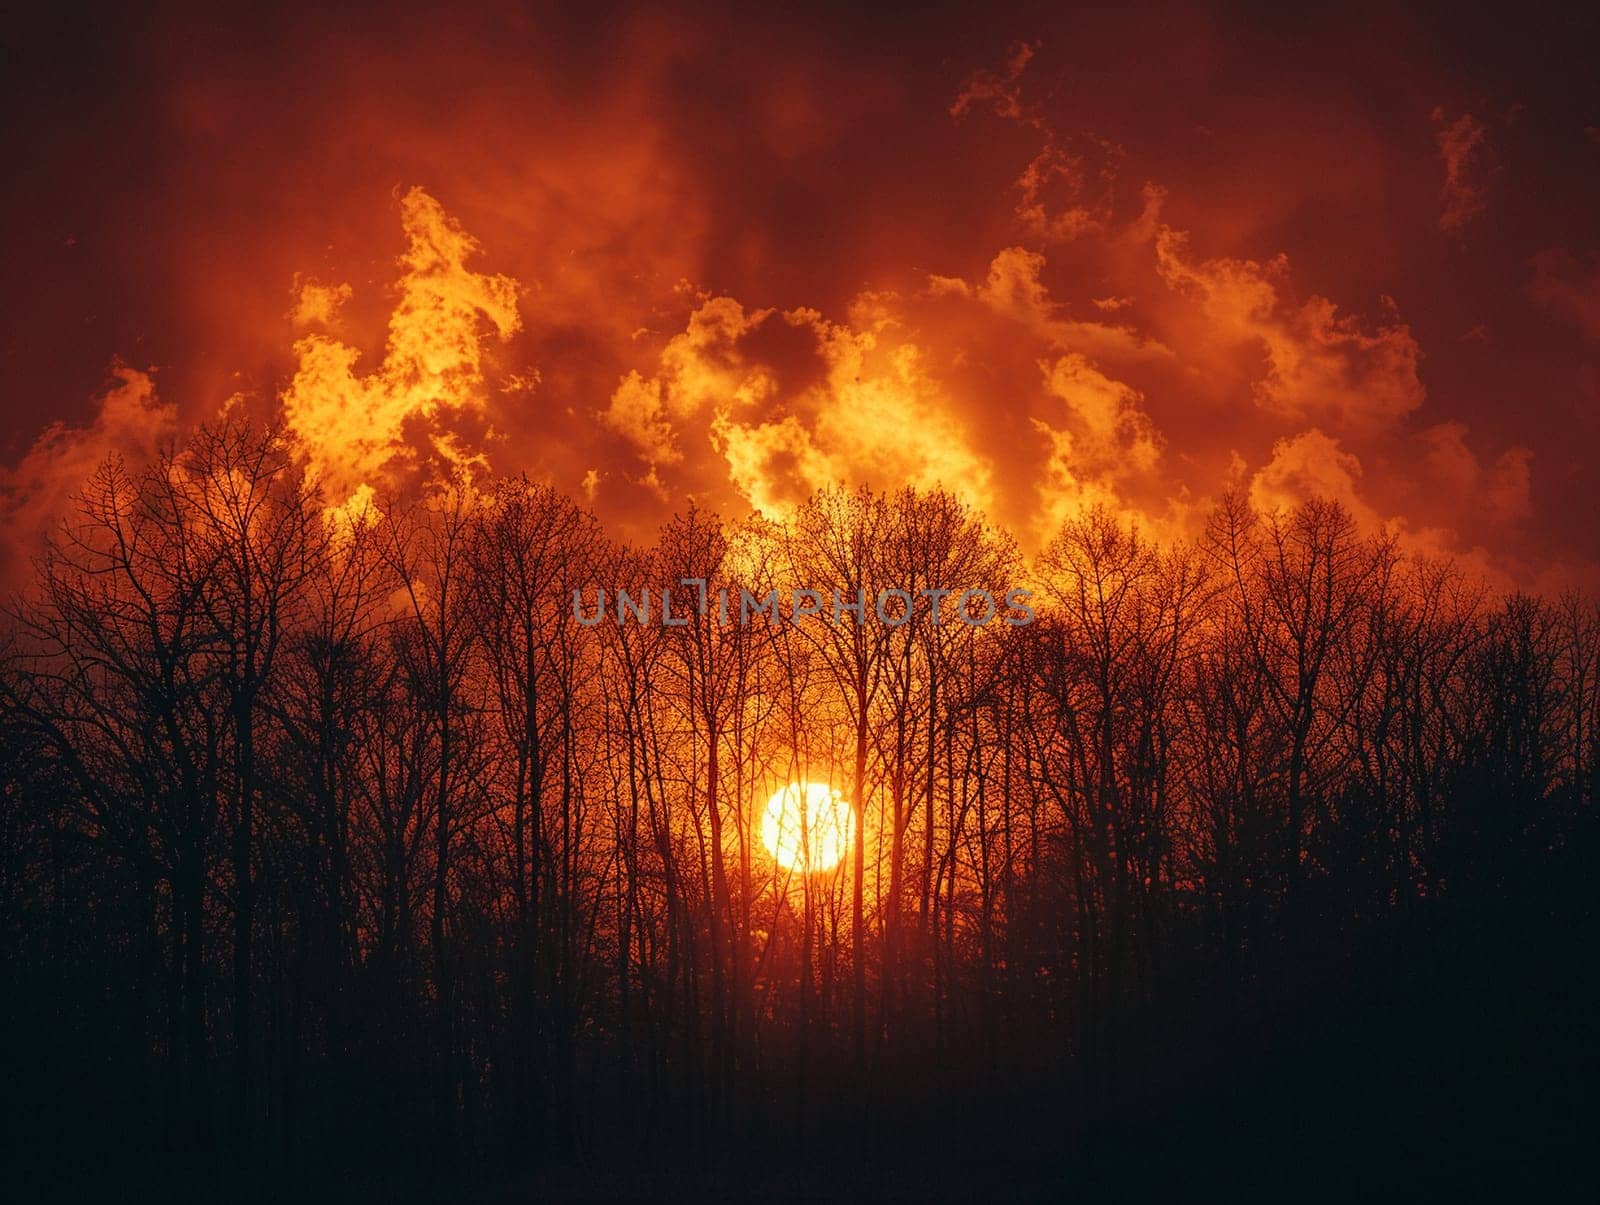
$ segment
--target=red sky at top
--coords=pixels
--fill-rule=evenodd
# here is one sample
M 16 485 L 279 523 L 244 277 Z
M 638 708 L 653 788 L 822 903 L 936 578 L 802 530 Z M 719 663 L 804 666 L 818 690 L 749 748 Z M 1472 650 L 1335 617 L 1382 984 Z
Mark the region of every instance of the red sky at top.
M 1248 488 L 1266 504 L 1330 492 L 1423 550 L 1460 554 L 1509 585 L 1594 582 L 1600 386 L 1600 116 L 1594 75 L 1595 19 L 1518 7 L 1392 12 L 1161 4 L 1136 13 L 1063 13 L 1057 4 L 873 12 L 588 4 L 576 12 L 494 5 L 470 15 L 392 5 L 358 14 L 67 11 L 6 32 L 4 289 L 0 317 L 0 497 L 22 542 L 92 459 L 213 415 L 230 394 L 270 416 L 295 377 L 307 328 L 296 301 L 307 283 L 350 291 L 326 332 L 377 371 L 402 278 L 403 198 L 419 187 L 480 245 L 467 268 L 518 282 L 519 330 L 485 330 L 482 399 L 443 421 L 496 471 L 527 470 L 585 498 L 615 528 L 640 538 L 691 494 L 728 513 L 784 503 L 828 475 L 962 487 L 1028 543 L 1070 507 L 1103 500 L 1161 531 L 1184 532 L 1222 488 Z M 136 370 L 154 383 L 132 403 L 107 386 Z

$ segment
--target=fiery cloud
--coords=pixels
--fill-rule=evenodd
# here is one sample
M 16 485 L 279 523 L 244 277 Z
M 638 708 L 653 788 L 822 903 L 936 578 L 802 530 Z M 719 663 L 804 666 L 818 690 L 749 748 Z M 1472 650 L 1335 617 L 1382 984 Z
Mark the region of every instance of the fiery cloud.
M 284 418 L 334 505 L 344 507 L 368 502 L 396 459 L 412 459 L 429 453 L 455 467 L 485 464 L 482 452 L 467 445 L 449 423 L 454 417 L 485 413 L 484 326 L 505 340 L 519 329 L 518 284 L 507 276 L 479 274 L 465 266 L 479 246 L 428 192 L 415 186 L 402 199 L 399 212 L 408 247 L 400 260 L 399 299 L 390 318 L 384 359 L 374 372 L 359 376 L 355 368 L 361 351 L 325 334 L 309 334 L 294 344 L 299 366 L 282 400 Z M 327 323 L 351 293 L 350 286 L 304 285 L 301 289 L 296 320 Z M 415 441 L 419 432 L 427 447 L 420 452 Z
M 1527 584 L 1581 576 L 1600 556 L 1590 501 L 1600 481 L 1579 448 L 1595 431 L 1593 237 L 1570 182 L 1593 170 L 1591 138 L 1540 79 L 1460 79 L 1467 53 L 1424 52 L 1400 30 L 1384 47 L 1329 32 L 1298 60 L 1266 33 L 1194 11 L 1149 24 L 1114 15 L 884 29 L 880 40 L 827 20 L 726 30 L 626 5 L 604 29 L 547 15 L 463 17 L 446 37 L 397 28 L 362 39 L 312 17 L 244 54 L 252 70 L 219 71 L 173 57 L 160 33 L 121 31 L 156 99 L 136 113 L 100 115 L 130 145 L 152 128 L 182 153 L 126 181 L 118 206 L 91 196 L 56 141 L 18 148 L 15 160 L 52 162 L 62 195 L 33 179 L 8 247 L 22 272 L 49 283 L 34 304 L 11 310 L 8 498 L 66 499 L 96 456 L 211 417 L 225 397 L 287 427 L 336 508 L 403 491 L 443 470 L 530 474 L 581 500 L 618 533 L 644 540 L 689 497 L 728 514 L 784 509 L 828 481 L 945 483 L 1036 549 L 1062 519 L 1102 504 L 1162 535 L 1194 534 L 1210 500 L 1241 485 L 1265 502 L 1329 491 L 1363 518 Z M 160 419 L 124 440 L 80 402 L 41 417 L 32 398 L 89 399 L 97 372 L 114 354 L 161 367 Z M 1320 55 L 1363 68 L 1349 83 L 1316 69 Z M 1438 238 L 1494 223 L 1496 239 Z
M 749 361 L 739 348 L 740 339 L 761 325 L 770 311 L 747 312 L 735 299 L 723 297 L 707 299 L 690 314 L 685 330 L 671 339 L 661 354 L 658 374 L 647 378 L 636 370 L 630 372 L 613 393 L 609 407 L 599 415 L 603 423 L 627 439 L 652 470 L 682 461 L 683 455 L 677 444 L 676 425 L 712 410 L 724 415 L 727 407 L 756 405 L 776 387 L 769 371 Z
M 116 455 L 133 468 L 154 458 L 164 443 L 176 439 L 179 429 L 176 406 L 157 397 L 153 370 L 139 370 L 119 360 L 112 362 L 107 382 L 96 396 L 94 417 L 83 427 L 57 421 L 44 428 L 15 468 L 0 470 L 0 512 L 7 536 L 0 543 L 0 580 L 14 583 L 49 531 L 63 521 L 71 522 L 77 493 L 105 460 Z
M 1259 344 L 1269 369 L 1254 385 L 1257 402 L 1291 420 L 1332 422 L 1342 429 L 1369 431 L 1397 424 L 1421 404 L 1425 393 L 1417 371 L 1421 350 L 1389 301 L 1385 319 L 1370 333 L 1352 316 L 1342 314 L 1330 299 L 1314 295 L 1298 307 L 1283 300 L 1280 289 L 1288 274 L 1288 260 L 1282 255 L 1266 263 L 1225 258 L 1196 262 L 1189 257 L 1184 234 L 1164 227 L 1156 245 L 1162 275 L 1172 287 L 1193 292 L 1217 337 Z

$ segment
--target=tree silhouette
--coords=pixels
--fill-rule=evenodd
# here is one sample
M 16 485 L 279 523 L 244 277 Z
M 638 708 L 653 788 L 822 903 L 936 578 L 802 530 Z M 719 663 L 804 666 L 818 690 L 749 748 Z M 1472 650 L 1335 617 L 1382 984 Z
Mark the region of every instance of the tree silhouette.
M 1226 1126 L 1258 1126 L 1286 1167 L 1374 1137 L 1405 1099 L 1445 1115 L 1476 1151 L 1495 1133 L 1564 1156 L 1566 1059 L 1582 1055 L 1594 984 L 1586 960 L 1600 742 L 1600 612 L 1585 596 L 1492 598 L 1457 565 L 1411 555 L 1325 500 L 1266 515 L 1224 497 L 1199 541 L 1163 545 L 1099 509 L 1073 516 L 1031 561 L 951 491 L 826 490 L 784 515 L 732 523 L 690 508 L 647 549 L 619 545 L 573 500 L 521 477 L 485 487 L 465 479 L 361 513 L 330 509 L 273 432 L 224 422 L 135 474 L 113 459 L 94 476 L 7 613 L 0 653 L 0 914 L 14 1161 L 42 1186 L 133 1178 L 170 1186 L 358 1177 L 378 1195 L 424 1190 L 430 1176 L 505 1184 L 601 1167 L 900 1169 L 909 1176 L 979 1164 L 1122 1181 L 1148 1148 L 1176 1168 L 1210 1160 Z M 762 809 L 790 783 L 835 789 L 850 805 L 849 849 L 838 865 L 787 864 L 762 845 Z M 55 1141 L 75 1109 L 104 1132 L 102 1163 L 68 1168 Z M 1469 1181 L 1475 1155 L 1438 1129 L 1428 1140 Z M 607 600 L 599 622 L 574 616 L 573 594 Z M 1010 606 L 1013 587 L 1030 590 L 1031 623 Z M 617 618 L 620 592 L 652 612 Z M 1175 1112 L 1193 1123 L 1153 1146 Z M 1485 1016 L 1513 1054 L 1497 1062 Z

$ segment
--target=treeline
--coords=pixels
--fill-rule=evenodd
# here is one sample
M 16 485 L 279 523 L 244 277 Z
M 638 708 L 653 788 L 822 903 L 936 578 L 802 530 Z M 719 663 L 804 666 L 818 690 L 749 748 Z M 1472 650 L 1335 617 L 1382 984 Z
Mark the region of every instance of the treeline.
M 38 1177 L 346 1177 L 396 1191 L 427 1171 L 465 1182 L 592 1165 L 1098 1165 L 1131 1152 L 1199 1152 L 1226 1117 L 1261 1125 L 1249 1142 L 1366 1141 L 1494 1104 L 1497 1117 L 1563 1089 L 1570 1053 L 1591 1031 L 1595 794 L 1600 781 L 1600 613 L 1591 599 L 1492 598 L 1451 563 L 1409 556 L 1328 501 L 1267 515 L 1225 498 L 1196 542 L 1164 548 L 1100 511 L 1075 519 L 1032 561 L 951 492 L 823 491 L 783 520 L 729 524 L 692 509 L 665 525 L 654 548 L 620 546 L 570 498 L 521 478 L 476 491 L 462 482 L 358 517 L 328 509 L 283 442 L 243 424 L 223 424 L 137 473 L 108 462 L 89 484 L 6 619 L 0 675 L 0 956 L 13 1165 Z M 730 623 L 691 607 L 685 625 L 574 622 L 573 592 L 678 590 L 686 578 L 718 591 L 909 591 L 911 619 Z M 776 864 L 758 835 L 766 799 L 789 781 L 827 781 L 857 806 L 855 840 L 836 869 L 807 875 Z M 1033 624 L 936 623 L 928 590 L 1032 590 Z

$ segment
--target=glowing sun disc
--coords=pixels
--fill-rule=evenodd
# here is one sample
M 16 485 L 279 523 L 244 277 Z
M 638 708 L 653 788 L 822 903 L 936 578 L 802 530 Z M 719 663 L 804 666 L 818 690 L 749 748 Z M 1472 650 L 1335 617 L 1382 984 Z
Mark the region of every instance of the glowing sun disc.
M 768 801 L 762 818 L 761 835 L 766 849 L 782 867 L 803 872 L 830 871 L 842 860 L 849 847 L 853 823 L 851 805 L 840 797 L 840 793 L 823 784 L 808 782 L 792 782 L 776 791 Z

